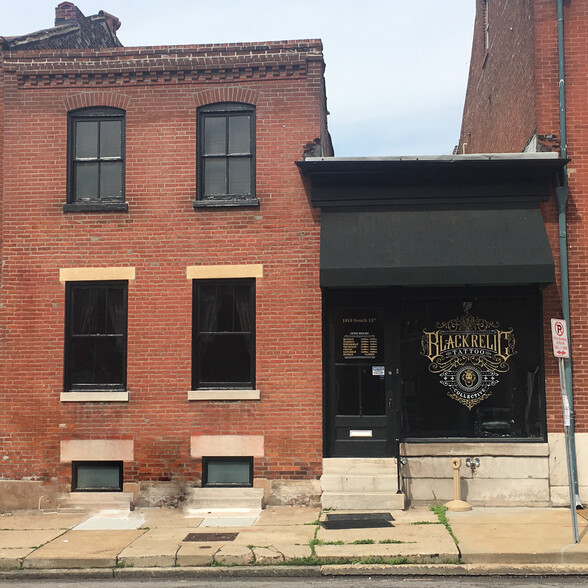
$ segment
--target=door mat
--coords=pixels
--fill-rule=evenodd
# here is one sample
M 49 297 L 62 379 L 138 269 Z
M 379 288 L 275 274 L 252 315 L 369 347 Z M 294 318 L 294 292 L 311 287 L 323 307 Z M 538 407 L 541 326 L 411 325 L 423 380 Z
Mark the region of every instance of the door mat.
M 202 542 L 225 541 L 233 541 L 237 537 L 238 533 L 189 533 L 183 540 L 183 542 Z
M 338 514 L 327 514 L 325 520 L 321 522 L 322 527 L 326 529 L 337 530 L 371 528 L 395 527 L 390 521 L 395 520 L 390 513 L 376 513 L 370 512 L 368 513 Z

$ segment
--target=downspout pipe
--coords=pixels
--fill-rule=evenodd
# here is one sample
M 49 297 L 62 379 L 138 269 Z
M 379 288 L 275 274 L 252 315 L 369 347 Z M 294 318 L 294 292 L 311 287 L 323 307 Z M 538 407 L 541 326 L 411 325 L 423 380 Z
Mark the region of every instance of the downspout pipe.
M 561 177 L 555 189 L 555 193 L 558 210 L 561 296 L 563 317 L 568 325 L 568 333 L 571 333 L 570 314 L 570 302 L 568 262 L 567 219 L 566 212 L 569 190 L 566 164 L 563 168 Z M 567 158 L 566 109 L 565 90 L 563 0 L 557 0 L 557 28 L 559 99 L 560 149 L 561 158 Z M 575 508 L 582 507 L 579 497 L 578 476 L 575 441 L 575 425 L 573 395 L 571 359 L 564 359 L 564 373 L 570 410 L 570 462 L 575 498 Z

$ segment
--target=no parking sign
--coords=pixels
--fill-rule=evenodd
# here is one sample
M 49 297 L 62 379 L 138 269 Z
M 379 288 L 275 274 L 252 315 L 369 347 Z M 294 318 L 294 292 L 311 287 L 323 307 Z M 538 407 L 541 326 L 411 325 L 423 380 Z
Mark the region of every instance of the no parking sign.
M 562 319 L 551 319 L 552 340 L 553 346 L 553 350 L 555 357 L 562 358 L 569 358 L 569 349 L 567 327 L 566 321 Z

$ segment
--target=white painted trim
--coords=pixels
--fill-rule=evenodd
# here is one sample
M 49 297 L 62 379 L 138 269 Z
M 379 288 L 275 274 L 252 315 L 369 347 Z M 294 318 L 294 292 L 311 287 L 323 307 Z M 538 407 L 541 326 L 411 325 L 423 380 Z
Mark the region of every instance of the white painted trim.
M 214 279 L 237 278 L 263 278 L 263 264 L 244 264 L 242 265 L 214 265 L 192 266 L 187 266 L 186 271 L 186 279 Z
M 208 400 L 260 400 L 260 390 L 244 390 L 238 389 L 234 390 L 216 389 L 207 389 L 205 390 L 192 390 L 188 392 L 188 400 L 197 400 L 201 401 Z
M 60 268 L 59 273 L 59 278 L 61 282 L 78 281 L 96 281 L 119 280 L 135 280 L 135 267 L 87 267 L 85 268 Z
M 60 402 L 128 402 L 129 398 L 128 391 L 89 391 L 85 392 L 62 392 L 60 395 Z

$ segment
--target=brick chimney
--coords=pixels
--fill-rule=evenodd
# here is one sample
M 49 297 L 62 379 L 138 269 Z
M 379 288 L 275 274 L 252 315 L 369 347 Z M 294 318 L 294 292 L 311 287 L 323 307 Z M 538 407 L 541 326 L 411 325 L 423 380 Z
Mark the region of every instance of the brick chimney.
M 55 10 L 55 26 L 64 24 L 68 21 L 77 21 L 79 17 L 78 12 L 83 18 L 83 14 L 79 10 L 72 2 L 64 1 L 57 6 Z

